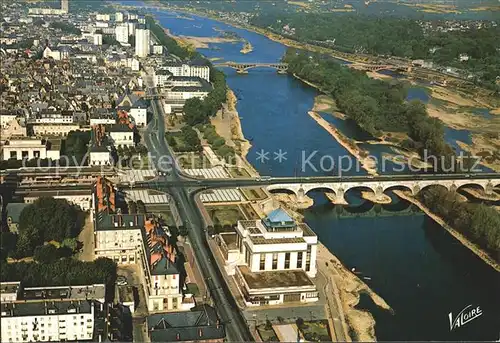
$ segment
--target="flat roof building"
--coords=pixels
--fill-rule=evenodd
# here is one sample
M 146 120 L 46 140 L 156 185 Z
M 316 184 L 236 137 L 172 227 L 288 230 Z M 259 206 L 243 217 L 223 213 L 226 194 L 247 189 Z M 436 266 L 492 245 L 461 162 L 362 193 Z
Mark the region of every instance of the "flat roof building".
M 23 287 L 20 282 L 1 282 L 0 287 L 2 301 L 0 305 L 1 311 L 1 342 L 51 341 L 90 341 L 96 339 L 96 329 L 97 314 L 103 311 L 105 288 L 104 284 L 73 286 Z
M 280 208 L 271 212 L 268 216 L 261 220 L 247 220 L 239 221 L 235 232 L 223 233 L 218 235 L 217 240 L 225 260 L 225 270 L 230 275 L 234 275 L 243 293 L 248 306 L 279 304 L 285 302 L 312 302 L 318 300 L 318 293 L 314 284 L 311 279 L 315 277 L 317 271 L 316 267 L 317 237 L 307 224 L 295 222 L 285 210 Z

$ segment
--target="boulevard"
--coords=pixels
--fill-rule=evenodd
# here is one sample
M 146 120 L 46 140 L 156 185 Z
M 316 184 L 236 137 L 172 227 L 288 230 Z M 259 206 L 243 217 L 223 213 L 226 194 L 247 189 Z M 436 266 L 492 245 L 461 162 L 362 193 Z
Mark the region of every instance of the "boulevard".
M 194 197 L 190 196 L 183 187 L 168 186 L 167 189 L 178 209 L 185 226 L 188 228 L 188 232 L 192 248 L 195 253 L 196 261 L 203 274 L 207 288 L 213 300 L 215 306 L 225 325 L 228 339 L 232 341 L 253 341 L 253 338 L 249 330 L 248 326 L 235 301 L 231 294 L 212 253 L 208 245 L 201 214 L 195 203 Z M 149 124 L 148 130 L 151 134 L 146 140 L 149 151 L 158 156 L 173 156 L 173 153 L 166 143 L 164 133 L 165 131 L 163 118 L 164 114 L 159 100 L 153 100 L 152 104 L 154 115 L 153 122 Z M 182 179 L 175 164 L 165 181 L 178 182 Z M 155 88 L 149 88 L 148 90 L 153 96 L 156 92 Z M 158 131 L 152 133 L 149 129 L 156 126 Z M 166 166 L 161 165 L 155 166 L 160 170 Z

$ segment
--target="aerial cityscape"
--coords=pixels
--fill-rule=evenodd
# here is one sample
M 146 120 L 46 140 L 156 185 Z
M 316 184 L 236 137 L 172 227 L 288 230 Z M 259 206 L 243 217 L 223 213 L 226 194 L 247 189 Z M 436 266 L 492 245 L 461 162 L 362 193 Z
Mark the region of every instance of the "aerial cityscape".
M 0 276 L 0 342 L 75 341 L 166 342 L 210 342 L 499 341 L 500 332 L 500 2 L 496 0 L 238 0 L 234 1 L 102 0 L 25 0 L 0 2 Z

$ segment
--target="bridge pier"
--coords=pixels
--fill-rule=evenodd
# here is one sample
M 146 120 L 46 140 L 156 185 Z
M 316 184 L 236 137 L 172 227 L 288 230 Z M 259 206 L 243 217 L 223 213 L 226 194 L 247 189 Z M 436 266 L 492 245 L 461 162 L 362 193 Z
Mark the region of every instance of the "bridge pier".
M 484 190 L 486 195 L 492 195 L 494 192 L 494 187 L 492 183 L 490 182 L 488 182 L 485 187 Z
M 240 74 L 248 74 L 248 70 L 244 69 L 237 69 L 237 73 Z
M 390 204 L 392 201 L 391 197 L 382 192 L 383 193 L 376 194 L 378 193 L 373 193 L 369 191 L 362 191 L 361 193 L 361 197 L 366 200 L 373 202 L 375 204 Z

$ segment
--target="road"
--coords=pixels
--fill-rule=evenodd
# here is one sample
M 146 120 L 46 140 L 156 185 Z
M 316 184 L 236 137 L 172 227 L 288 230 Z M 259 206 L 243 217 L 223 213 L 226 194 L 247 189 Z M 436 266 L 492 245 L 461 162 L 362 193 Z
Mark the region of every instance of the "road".
M 174 186 L 176 182 L 183 182 L 184 177 L 179 171 L 175 163 L 174 155 L 168 146 L 164 134 L 165 130 L 163 116 L 163 109 L 158 99 L 152 101 L 154 117 L 147 129 L 145 140 L 147 146 L 154 158 L 155 167 L 160 171 L 168 173 L 165 177 L 168 192 L 172 197 L 188 231 L 190 242 L 208 288 L 215 307 L 225 326 L 227 338 L 231 341 L 254 341 L 253 337 L 242 314 L 236 304 L 235 300 L 232 296 L 212 253 L 209 247 L 200 211 L 196 206 L 194 196 L 188 194 L 185 187 L 178 187 Z M 149 87 L 148 92 L 154 99 L 157 94 L 156 89 Z

